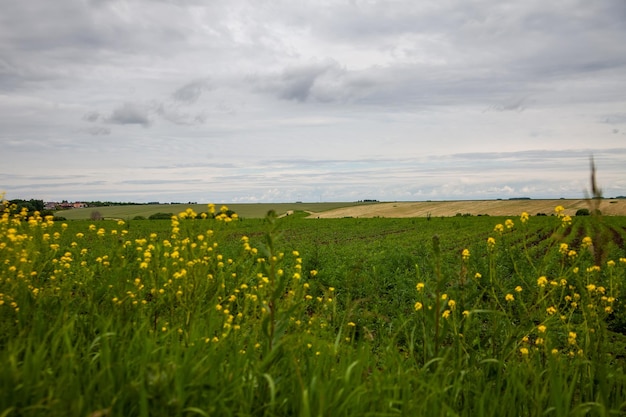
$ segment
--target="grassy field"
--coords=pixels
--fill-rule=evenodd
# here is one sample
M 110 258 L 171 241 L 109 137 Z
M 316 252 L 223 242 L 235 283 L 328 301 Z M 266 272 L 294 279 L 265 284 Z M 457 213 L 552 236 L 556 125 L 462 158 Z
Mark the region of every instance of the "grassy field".
M 226 204 L 243 218 L 263 218 L 269 210 L 273 210 L 279 215 L 300 211 L 308 212 L 312 218 L 372 217 L 400 218 L 411 217 L 443 216 L 448 217 L 462 214 L 500 216 L 513 216 L 525 211 L 533 215 L 540 213 L 550 214 L 555 206 L 560 205 L 565 208 L 564 213 L 573 216 L 578 209 L 589 208 L 589 201 L 582 199 L 547 199 L 545 200 L 476 200 L 454 201 L 396 202 L 362 203 L 349 202 L 325 203 L 270 203 L 248 204 Z M 206 204 L 163 204 L 161 205 L 138 205 L 102 207 L 66 210 L 56 213 L 69 220 L 90 219 L 96 210 L 103 218 L 130 220 L 137 216 L 147 217 L 156 213 L 170 213 L 175 214 L 189 208 L 197 212 L 206 211 Z M 599 203 L 599 209 L 606 215 L 626 216 L 626 200 L 604 199 Z
M 57 212 L 58 215 L 64 217 L 69 220 L 83 220 L 90 219 L 94 211 L 99 212 L 104 218 L 130 220 L 137 216 L 149 217 L 151 215 L 157 213 L 169 213 L 176 214 L 189 208 L 197 212 L 207 211 L 207 204 L 152 204 L 150 205 L 138 205 L 116 206 L 99 207 L 65 210 Z M 350 207 L 359 205 L 364 203 L 270 203 L 248 204 L 226 204 L 229 208 L 237 213 L 243 218 L 264 218 L 268 211 L 273 210 L 280 215 L 295 211 L 322 212 L 342 207 Z
M 282 218 L 202 218 L 190 208 L 170 220 L 84 221 L 54 222 L 29 213 L 3 215 L 0 227 L 0 416 L 248 416 L 402 416 L 617 416 L 626 414 L 626 315 L 623 298 L 626 275 L 626 217 L 572 217 L 553 207 L 554 216 L 374 218 L 309 219 L 303 210 Z

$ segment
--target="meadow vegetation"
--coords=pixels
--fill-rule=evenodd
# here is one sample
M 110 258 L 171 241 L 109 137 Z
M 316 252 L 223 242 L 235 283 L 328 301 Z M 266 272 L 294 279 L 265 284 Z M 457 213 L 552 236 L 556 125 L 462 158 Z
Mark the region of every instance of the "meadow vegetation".
M 190 208 L 162 221 L 54 221 L 29 211 L 14 212 L 6 205 L 0 224 L 0 416 L 70 415 L 75 416 L 397 416 L 616 416 L 626 414 L 626 317 L 623 298 L 626 273 L 626 217 L 568 216 L 559 205 L 550 216 L 416 218 L 408 219 L 307 219 L 303 212 L 279 219 L 271 212 L 263 219 L 241 219 L 226 207 L 207 206 L 202 212 Z
M 139 216 L 149 218 L 155 214 L 165 214 L 174 215 L 189 208 L 197 212 L 206 211 L 206 204 L 137 204 L 135 205 L 120 205 L 100 207 L 91 207 L 56 211 L 52 213 L 70 220 L 90 220 L 94 212 L 99 212 L 104 219 L 111 219 L 132 220 Z M 280 216 L 288 212 L 297 211 L 319 212 L 344 207 L 350 207 L 368 205 L 368 203 L 347 202 L 329 203 L 297 203 L 261 203 L 239 204 L 228 204 L 229 209 L 235 211 L 242 218 L 264 218 L 268 211 L 273 210 Z

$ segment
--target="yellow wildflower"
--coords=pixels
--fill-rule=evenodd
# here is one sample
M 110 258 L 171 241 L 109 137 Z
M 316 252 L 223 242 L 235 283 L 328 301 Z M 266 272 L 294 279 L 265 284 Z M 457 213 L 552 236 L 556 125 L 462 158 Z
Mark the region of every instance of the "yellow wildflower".
M 414 308 L 417 311 L 421 310 L 423 308 L 423 304 L 419 301 L 415 303 Z
M 506 293 L 505 299 L 507 302 L 511 302 L 514 301 L 515 298 L 514 298 L 513 294 L 508 293 L 507 295 Z
M 572 345 L 574 345 L 576 344 L 576 340 L 577 334 L 574 332 L 569 332 L 568 337 L 568 343 Z

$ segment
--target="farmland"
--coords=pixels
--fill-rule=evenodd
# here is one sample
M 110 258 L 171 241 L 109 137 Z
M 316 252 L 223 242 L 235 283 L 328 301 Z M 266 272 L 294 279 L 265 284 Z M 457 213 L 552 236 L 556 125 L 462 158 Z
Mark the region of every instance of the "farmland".
M 171 220 L 52 221 L 30 213 L 5 213 L 0 224 L 0 361 L 0 416 L 48 415 L 123 416 L 302 415 L 363 416 L 408 415 L 525 416 L 622 415 L 626 412 L 626 316 L 623 299 L 626 270 L 626 216 L 570 216 L 573 206 L 550 207 L 548 215 L 432 216 L 404 218 L 341 215 L 327 219 L 309 215 L 307 206 L 283 218 L 247 216 L 214 218 L 200 215 L 207 207 L 182 210 Z
M 206 204 L 151 204 L 145 205 L 112 206 L 92 208 L 87 208 L 64 210 L 56 213 L 70 220 L 90 219 L 94 211 L 99 212 L 104 218 L 111 219 L 119 219 L 130 220 L 137 216 L 142 216 L 147 218 L 156 213 L 169 213 L 176 214 L 189 208 L 197 212 L 206 211 Z M 295 211 L 322 212 L 339 208 L 356 206 L 360 203 L 261 203 L 257 204 L 226 204 L 229 208 L 238 213 L 241 218 L 263 218 L 269 210 L 273 210 L 279 214 Z
M 522 212 L 527 212 L 533 215 L 540 213 L 550 214 L 557 205 L 565 207 L 564 213 L 573 216 L 578 209 L 589 208 L 589 201 L 584 199 L 547 199 L 543 200 L 470 200 L 448 201 L 398 202 L 346 202 L 324 203 L 269 203 L 247 204 L 227 204 L 227 206 L 239 214 L 243 218 L 263 218 L 270 209 L 281 215 L 296 211 L 307 212 L 313 218 L 370 217 L 399 218 L 437 216 L 451 217 L 460 214 L 503 216 L 515 216 Z M 95 210 L 105 218 L 130 220 L 137 216 L 148 217 L 156 213 L 170 213 L 175 214 L 188 208 L 198 211 L 205 210 L 206 204 L 152 204 L 73 209 L 58 212 L 59 215 L 71 220 L 90 219 Z M 606 215 L 626 216 L 626 199 L 602 199 L 598 208 Z

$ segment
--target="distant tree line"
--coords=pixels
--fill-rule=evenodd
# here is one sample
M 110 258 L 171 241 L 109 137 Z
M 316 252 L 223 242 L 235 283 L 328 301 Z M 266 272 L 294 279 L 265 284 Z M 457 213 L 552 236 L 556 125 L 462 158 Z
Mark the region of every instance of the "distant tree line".
M 122 202 L 100 201 L 84 201 L 84 203 L 88 205 L 90 207 L 94 207 L 115 206 L 136 205 L 143 205 L 144 203 L 126 202 Z
M 13 199 L 8 201 L 10 207 L 15 207 L 14 211 L 19 212 L 24 208 L 25 208 L 30 212 L 38 211 L 43 212 L 45 205 L 43 200 L 30 199 L 30 200 L 17 199 Z

